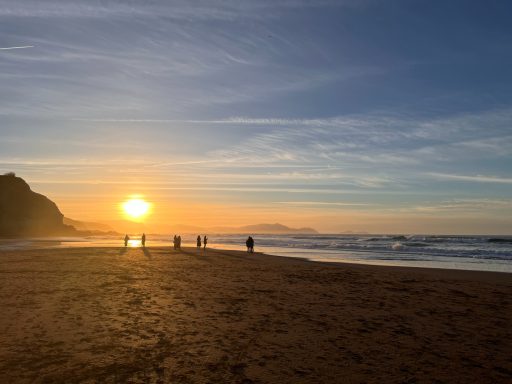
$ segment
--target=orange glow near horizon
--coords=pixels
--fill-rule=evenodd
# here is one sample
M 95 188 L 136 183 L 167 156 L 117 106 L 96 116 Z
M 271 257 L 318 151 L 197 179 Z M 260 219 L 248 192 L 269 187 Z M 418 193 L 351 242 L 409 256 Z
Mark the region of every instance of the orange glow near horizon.
M 190 231 L 194 232 L 197 227 L 213 232 L 218 227 L 238 227 L 246 225 L 265 223 L 280 223 L 293 228 L 311 227 L 322 233 L 342 233 L 348 231 L 356 233 L 426 233 L 439 234 L 452 233 L 455 227 L 458 234 L 470 234 L 482 231 L 479 226 L 486 225 L 485 234 L 505 233 L 510 227 L 487 216 L 475 214 L 452 218 L 452 212 L 444 213 L 421 212 L 414 210 L 403 212 L 397 212 L 386 209 L 368 209 L 364 206 L 357 206 L 352 209 L 341 207 L 334 210 L 330 207 L 269 204 L 257 202 L 219 201 L 210 201 L 179 193 L 171 193 L 164 195 L 158 190 L 136 195 L 130 195 L 120 189 L 107 193 L 78 192 L 72 196 L 61 195 L 42 189 L 42 192 L 54 200 L 66 217 L 87 222 L 104 224 L 110 226 L 111 230 L 123 233 L 154 233 L 171 234 Z M 127 214 L 122 205 L 132 199 L 141 199 L 149 204 L 148 212 L 137 219 Z M 133 226 L 133 222 L 143 224 L 143 226 Z

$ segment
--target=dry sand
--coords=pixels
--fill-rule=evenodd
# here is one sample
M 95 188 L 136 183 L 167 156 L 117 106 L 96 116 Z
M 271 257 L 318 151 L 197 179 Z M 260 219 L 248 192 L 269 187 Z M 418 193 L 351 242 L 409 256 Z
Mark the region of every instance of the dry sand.
M 83 248 L 0 252 L 1 305 L 0 318 L 0 383 L 512 383 L 512 274 L 366 266 L 345 264 L 333 265 L 240 252 L 210 250 L 205 254 L 189 249 L 179 252 L 161 248 L 140 249 Z

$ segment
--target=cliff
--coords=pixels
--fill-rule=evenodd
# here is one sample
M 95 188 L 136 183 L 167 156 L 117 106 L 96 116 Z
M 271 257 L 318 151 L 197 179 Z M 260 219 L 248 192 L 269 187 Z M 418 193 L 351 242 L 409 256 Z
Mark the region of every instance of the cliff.
M 63 215 L 59 210 L 56 204 L 43 195 L 33 192 L 24 180 L 12 174 L 0 175 L 0 237 L 38 236 L 59 235 L 70 235 L 76 233 L 75 229 L 71 226 L 63 224 Z

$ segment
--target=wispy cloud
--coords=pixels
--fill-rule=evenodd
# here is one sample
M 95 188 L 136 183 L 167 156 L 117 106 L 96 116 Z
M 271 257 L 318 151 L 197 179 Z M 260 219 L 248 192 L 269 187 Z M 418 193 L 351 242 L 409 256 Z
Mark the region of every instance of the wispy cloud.
M 478 114 L 468 114 L 457 118 L 435 119 L 417 119 L 406 115 L 376 114 L 356 115 L 317 119 L 249 118 L 235 117 L 207 122 L 213 124 L 260 126 L 275 127 L 272 131 L 263 133 L 252 138 L 243 149 L 239 149 L 229 155 L 244 157 L 262 152 L 281 154 L 292 151 L 297 156 L 291 158 L 312 157 L 335 161 L 390 164 L 413 164 L 426 160 L 433 161 L 461 158 L 471 150 L 471 156 L 478 154 L 492 156 L 509 155 L 512 142 L 512 136 L 503 134 L 512 115 L 512 108 Z M 299 129 L 305 126 L 309 129 Z
M 317 67 L 309 66 L 310 54 L 304 50 L 305 41 L 288 30 L 281 21 L 277 23 L 270 18 L 288 18 L 312 8 L 359 7 L 360 1 L 351 0 L 317 1 L 313 2 L 298 0 L 243 2 L 232 0 L 209 1 L 159 0 L 140 2 L 115 1 L 86 3 L 78 0 L 19 1 L 8 0 L 0 6 L 1 34 L 38 46 L 37 55 L 11 55 L 2 63 L 0 101 L 0 114 L 6 117 L 69 118 L 80 117 L 82 121 L 155 124 L 172 123 L 166 116 L 206 116 L 205 111 L 224 108 L 234 110 L 233 105 L 265 102 L 269 99 L 308 91 L 337 82 L 347 81 L 382 71 L 379 66 L 348 62 L 334 66 L 326 59 Z M 258 21 L 247 28 L 247 19 Z M 207 124 L 194 118 L 196 124 Z M 263 126 L 263 122 L 253 122 Z
M 186 182 L 193 178 L 186 175 L 201 174 L 203 180 L 220 179 L 234 183 L 240 182 L 261 184 L 283 182 L 300 189 L 300 184 L 313 183 L 317 185 L 346 187 L 355 190 L 402 191 L 428 184 L 433 179 L 508 184 L 512 182 L 510 178 L 491 175 L 465 175 L 462 161 L 469 156 L 508 156 L 511 136 L 503 136 L 502 124 L 508 112 L 498 111 L 494 113 L 485 113 L 484 117 L 473 115 L 442 120 L 414 119 L 408 116 L 385 114 L 350 115 L 316 119 L 306 118 L 268 118 L 232 117 L 213 119 L 96 119 L 80 118 L 73 121 L 88 123 L 98 122 L 117 126 L 121 123 L 150 124 L 144 127 L 145 135 L 158 137 L 160 142 L 151 144 L 153 159 L 143 164 L 133 164 L 139 175 L 145 174 L 180 175 L 180 180 Z M 222 148 L 181 155 L 172 161 L 163 161 L 155 151 L 161 143 L 172 143 L 180 138 L 173 136 L 182 130 L 184 124 L 190 124 L 193 133 L 202 137 L 205 132 L 228 129 L 228 134 L 242 127 L 244 131 L 236 131 L 241 139 L 227 138 Z M 73 145 L 82 143 L 93 148 L 136 150 L 140 148 L 150 149 L 139 138 L 136 126 L 122 143 L 94 139 L 74 140 Z M 438 172 L 440 165 L 450 160 L 451 172 Z M 478 130 L 478 124 L 485 124 L 487 130 Z M 443 131 L 446 126 L 452 127 Z
M 512 184 L 512 178 L 506 177 L 495 176 L 481 175 L 465 175 L 451 174 L 437 173 L 431 172 L 426 175 L 442 180 L 464 181 L 482 183 L 491 183 L 508 184 Z
M 118 18 L 130 16 L 144 17 L 165 16 L 175 20 L 233 20 L 239 18 L 258 18 L 263 17 L 262 12 L 267 17 L 277 17 L 268 10 L 283 11 L 293 9 L 348 6 L 356 6 L 357 2 L 353 0 L 319 1 L 312 2 L 301 0 L 272 1 L 262 0 L 255 2 L 243 2 L 231 0 L 213 1 L 197 1 L 193 3 L 181 0 L 163 1 L 147 1 L 135 6 L 131 3 L 116 0 L 98 4 L 86 4 L 82 2 L 70 0 L 65 2 L 50 0 L 45 1 L 43 7 L 41 2 L 32 0 L 26 0 L 22 2 L 14 1 L 9 2 L 0 9 L 0 16 L 21 17 L 36 17 L 97 18 L 111 17 Z
M 238 116 L 221 119 L 200 120 L 190 119 L 139 119 L 107 118 L 77 118 L 71 119 L 77 121 L 104 122 L 117 122 L 138 123 L 142 122 L 149 123 L 178 123 L 189 124 L 212 125 L 237 125 L 260 126 L 272 127 L 272 126 L 295 127 L 340 127 L 355 128 L 368 127 L 368 121 L 362 117 L 337 117 L 317 119 L 305 119 L 297 118 L 293 119 L 281 118 L 254 118 Z M 372 119 L 374 123 L 381 125 L 383 124 L 387 125 L 391 125 L 391 119 L 384 117 Z
M 474 199 L 453 199 L 440 202 L 433 202 L 414 207 L 413 210 L 426 213 L 441 212 L 471 212 L 495 210 L 508 210 L 512 209 L 512 200 L 508 199 L 488 199 L 482 198 L 478 199 L 472 198 Z
M 338 207 L 350 207 L 355 206 L 353 207 L 368 206 L 375 206 L 376 204 L 361 203 L 343 202 L 337 202 L 315 201 L 283 201 L 281 202 L 274 202 L 274 204 L 279 204 L 295 206 L 316 206 L 325 207 L 329 206 Z

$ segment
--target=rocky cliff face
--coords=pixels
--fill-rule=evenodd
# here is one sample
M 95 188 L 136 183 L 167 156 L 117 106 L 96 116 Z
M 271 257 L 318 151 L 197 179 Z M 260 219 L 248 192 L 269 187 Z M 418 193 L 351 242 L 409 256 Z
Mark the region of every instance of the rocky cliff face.
M 59 210 L 56 204 L 43 195 L 33 192 L 24 180 L 12 174 L 0 175 L 0 236 L 4 237 L 25 236 L 68 235 L 75 233 L 75 229 L 71 226 L 63 225 L 63 215 Z

